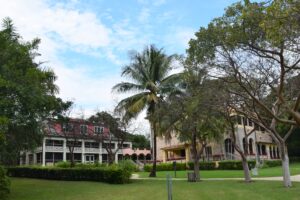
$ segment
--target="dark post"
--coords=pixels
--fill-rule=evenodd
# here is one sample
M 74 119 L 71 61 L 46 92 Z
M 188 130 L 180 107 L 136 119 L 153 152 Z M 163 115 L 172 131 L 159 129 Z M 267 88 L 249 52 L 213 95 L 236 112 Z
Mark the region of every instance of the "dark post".
M 173 161 L 173 167 L 175 177 L 174 175 L 175 179 L 176 177 L 176 161 Z

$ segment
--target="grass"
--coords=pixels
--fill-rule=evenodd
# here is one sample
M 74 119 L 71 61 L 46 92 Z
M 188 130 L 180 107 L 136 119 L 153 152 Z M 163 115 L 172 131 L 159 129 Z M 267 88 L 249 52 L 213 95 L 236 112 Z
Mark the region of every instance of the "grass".
M 242 170 L 200 170 L 201 178 L 241 178 L 244 176 Z M 277 167 L 266 168 L 260 169 L 258 171 L 258 176 L 252 176 L 255 177 L 265 177 L 282 176 L 282 170 L 281 165 Z M 300 163 L 293 163 L 291 164 L 290 165 L 290 169 L 291 175 L 295 175 L 300 174 Z M 174 171 L 161 171 L 157 172 L 157 177 L 161 178 L 165 178 L 167 174 L 170 174 L 173 178 L 174 176 Z M 179 178 L 186 178 L 187 176 L 187 172 L 189 171 L 177 171 L 176 173 L 176 177 Z M 138 173 L 140 177 L 147 177 L 149 176 L 149 172 L 140 172 Z
M 124 185 L 113 185 L 96 182 L 85 182 L 57 181 L 30 179 L 13 178 L 11 180 L 12 184 L 11 193 L 9 200 L 94 200 L 151 200 L 155 199 L 159 200 L 163 199 L 167 199 L 166 182 L 157 180 L 143 180 L 134 181 L 133 183 Z M 238 181 L 205 181 L 197 183 L 189 183 L 185 181 L 173 181 L 173 200 L 192 199 L 210 200 L 221 199 L 225 200 L 229 199 L 258 200 L 279 200 L 284 199 L 295 200 L 300 198 L 300 183 L 294 183 L 293 187 L 288 189 L 283 187 L 281 182 L 265 181 L 258 181 L 248 184 Z

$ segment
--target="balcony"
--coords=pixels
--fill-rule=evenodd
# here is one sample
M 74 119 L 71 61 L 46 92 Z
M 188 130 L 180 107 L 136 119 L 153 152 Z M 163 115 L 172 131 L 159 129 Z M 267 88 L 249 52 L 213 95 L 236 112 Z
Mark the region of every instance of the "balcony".
M 99 153 L 100 149 L 98 148 L 85 148 L 85 153 Z
M 46 146 L 45 149 L 46 152 L 63 152 L 63 147 L 61 146 Z

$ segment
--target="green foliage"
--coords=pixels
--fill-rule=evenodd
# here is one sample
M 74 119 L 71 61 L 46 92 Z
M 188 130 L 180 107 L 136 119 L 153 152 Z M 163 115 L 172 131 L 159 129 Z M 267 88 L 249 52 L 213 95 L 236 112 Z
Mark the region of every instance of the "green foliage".
M 274 167 L 281 166 L 282 165 L 282 161 L 280 160 L 265 160 L 263 163 L 263 167 L 265 168 Z
M 132 143 L 132 148 L 133 148 L 146 149 L 144 148 L 149 149 L 150 147 L 150 142 L 148 138 L 144 135 L 129 134 L 128 138 Z
M 173 163 L 162 163 L 157 165 L 157 171 L 172 171 L 174 170 L 173 165 Z M 184 170 L 188 169 L 186 167 L 186 163 L 176 163 L 176 170 Z M 150 165 L 148 164 L 144 166 L 144 171 L 150 172 L 152 169 L 152 165 Z
M 36 62 L 36 56 L 39 55 L 37 51 L 40 40 L 38 39 L 28 42 L 24 42 L 19 34 L 15 32 L 15 28 L 10 18 L 5 18 L 0 32 L 0 137 L 3 142 L 0 141 L 0 146 L 1 162 L 6 165 L 10 165 L 17 164 L 20 149 L 32 149 L 41 142 L 41 122 L 47 118 L 59 112 L 62 100 L 56 97 L 59 88 L 54 84 L 56 77 L 52 70 Z
M 199 167 L 200 170 L 243 170 L 242 162 L 240 161 L 220 161 L 219 163 L 218 161 L 218 166 L 217 168 L 216 162 L 200 162 Z M 157 171 L 173 171 L 173 164 L 171 163 L 162 163 L 157 165 Z M 189 161 L 188 166 L 187 168 L 186 163 L 177 163 L 177 165 L 176 169 L 179 170 L 188 170 L 186 169 L 193 170 L 194 168 L 194 163 Z M 152 169 L 152 165 L 145 165 L 144 167 L 144 171 L 149 171 Z M 255 165 L 255 161 L 248 161 L 248 165 L 252 167 L 252 169 Z M 273 163 L 273 161 L 270 161 L 270 163 Z
M 291 163 L 300 163 L 300 157 L 291 157 L 289 158 Z
M 199 165 L 199 169 L 202 170 L 215 170 L 216 168 L 216 163 L 214 162 L 200 162 Z M 194 162 L 189 162 L 188 165 L 190 170 L 194 170 Z
M 63 161 L 55 163 L 55 167 L 62 168 L 71 168 L 71 163 L 67 161 Z
M 129 174 L 127 170 L 122 169 L 118 167 L 112 166 L 114 167 L 80 168 L 57 168 L 51 167 L 53 168 L 29 167 L 11 167 L 6 170 L 8 170 L 7 174 L 12 177 L 19 177 L 34 178 L 45 179 L 57 180 L 80 181 L 94 181 L 105 182 L 115 184 L 119 184 L 128 183 L 131 173 Z
M 223 170 L 243 170 L 242 161 L 220 161 L 219 164 L 218 169 Z M 253 168 L 255 165 L 256 161 L 248 161 L 248 166 Z
M 7 199 L 8 195 L 10 192 L 10 182 L 7 176 L 6 177 L 6 172 L 4 168 L 1 165 L 0 167 L 0 199 L 2 200 Z

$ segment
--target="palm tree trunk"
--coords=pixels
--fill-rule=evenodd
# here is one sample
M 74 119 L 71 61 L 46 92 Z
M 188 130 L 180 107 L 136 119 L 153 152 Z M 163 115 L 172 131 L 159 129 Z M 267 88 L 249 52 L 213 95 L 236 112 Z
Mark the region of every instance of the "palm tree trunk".
M 151 128 L 153 136 L 153 141 L 152 152 L 153 156 L 152 154 L 153 164 L 152 169 L 149 175 L 149 177 L 156 177 L 156 168 L 157 162 L 156 164 L 157 155 L 157 151 L 156 146 L 157 146 L 156 142 L 157 144 L 156 139 L 156 131 L 155 126 L 153 122 L 150 122 L 151 126 Z
M 152 169 L 149 175 L 149 177 L 156 177 L 156 163 L 157 165 L 156 159 L 157 155 L 156 144 L 156 136 L 154 133 L 153 140 L 153 164 Z

